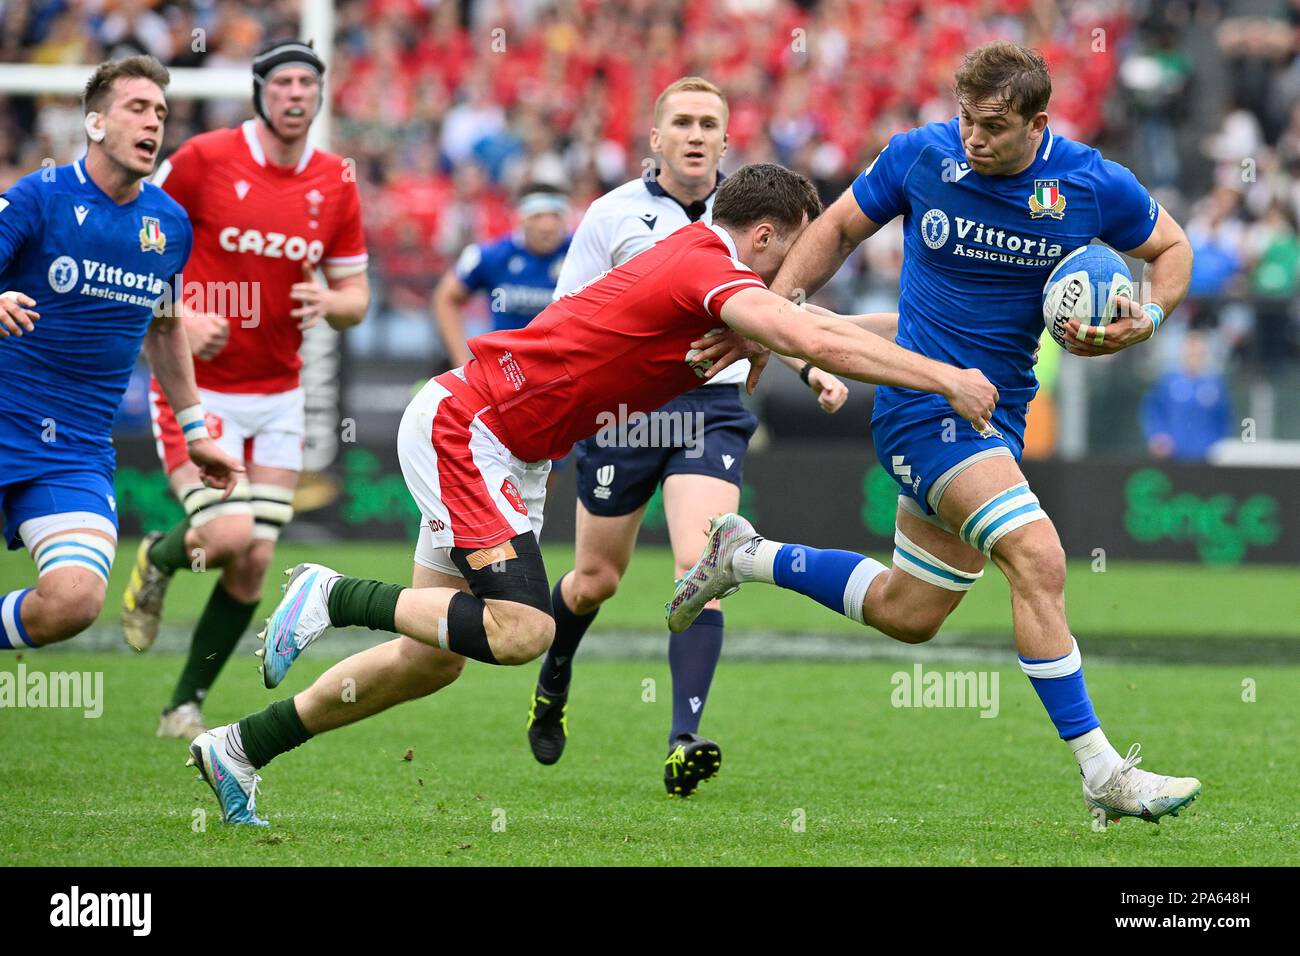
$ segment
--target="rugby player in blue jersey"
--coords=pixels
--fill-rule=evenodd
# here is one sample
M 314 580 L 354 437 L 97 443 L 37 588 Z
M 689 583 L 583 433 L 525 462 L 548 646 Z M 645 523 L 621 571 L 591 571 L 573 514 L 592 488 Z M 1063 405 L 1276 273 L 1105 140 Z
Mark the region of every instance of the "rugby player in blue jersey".
M 191 252 L 192 232 L 187 213 L 160 189 L 143 181 L 152 173 L 163 139 L 168 71 L 153 57 L 136 56 L 100 64 L 88 82 L 83 97 L 88 145 L 86 156 L 67 166 L 48 166 L 19 180 L 0 199 L 0 327 L 0 504 L 8 548 L 27 547 L 37 566 L 37 584 L 0 595 L 0 649 L 24 649 L 68 639 L 88 627 L 99 616 L 116 547 L 115 454 L 110 435 L 113 418 L 142 347 L 186 433 L 189 454 L 210 487 L 232 488 L 242 468 L 207 436 L 185 331 L 162 304 L 176 300 L 172 288 Z
M 491 331 L 521 328 L 550 304 L 571 238 L 566 229 L 568 202 L 564 190 L 546 183 L 527 184 L 521 189 L 517 209 L 520 225 L 517 231 L 487 244 L 471 244 L 464 249 L 452 270 L 447 271 L 433 294 L 433 311 L 453 368 L 465 365 L 471 357 L 466 343 L 461 310 L 474 294 L 482 291 L 489 299 Z
M 1071 351 L 1083 356 L 1110 354 L 1145 341 L 1186 296 L 1193 254 L 1182 229 L 1127 169 L 1054 132 L 1049 123 L 1050 76 L 1041 55 L 1011 43 L 996 41 L 968 54 L 955 78 L 959 117 L 897 134 L 844 194 L 796 242 L 771 289 L 782 296 L 810 295 L 826 282 L 856 246 L 898 215 L 903 216 L 905 239 L 897 343 L 931 358 L 982 371 L 1000 392 L 992 427 L 981 433 L 954 417 L 938 397 L 896 387 L 878 387 L 872 424 L 876 456 L 901 487 L 892 568 L 859 554 L 767 541 L 738 515 L 714 518 L 703 558 L 678 587 L 668 608 L 670 629 L 682 631 L 709 600 L 756 580 L 793 590 L 907 644 L 929 641 L 992 559 L 1010 582 L 1014 632 L 1021 666 L 1080 765 L 1085 802 L 1096 819 L 1130 816 L 1152 821 L 1177 812 L 1200 794 L 1201 782 L 1138 770 L 1139 744 L 1122 757 L 1104 735 L 1085 686 L 1079 649 L 1066 621 L 1064 597 L 1066 566 L 1060 539 L 1019 468 L 1027 406 L 1035 392 L 1034 351 L 1043 328 L 1041 293 L 1049 272 L 1067 252 L 1098 239 L 1146 263 L 1137 301 L 1125 298 L 1100 341 L 1080 341 L 1073 322 Z M 724 354 L 764 356 L 732 334 L 707 352 L 727 364 Z

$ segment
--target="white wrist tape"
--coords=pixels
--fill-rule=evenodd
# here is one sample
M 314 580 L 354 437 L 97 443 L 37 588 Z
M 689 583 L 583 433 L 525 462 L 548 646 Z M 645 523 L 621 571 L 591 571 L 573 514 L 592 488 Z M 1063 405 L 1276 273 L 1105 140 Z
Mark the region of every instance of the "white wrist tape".
M 196 404 L 176 412 L 176 419 L 188 444 L 193 442 L 210 437 L 205 422 L 205 412 L 201 404 Z
M 1153 325 L 1153 335 L 1157 332 L 1164 319 L 1165 315 L 1163 308 L 1158 303 L 1147 303 L 1142 306 L 1143 310 L 1152 321 Z

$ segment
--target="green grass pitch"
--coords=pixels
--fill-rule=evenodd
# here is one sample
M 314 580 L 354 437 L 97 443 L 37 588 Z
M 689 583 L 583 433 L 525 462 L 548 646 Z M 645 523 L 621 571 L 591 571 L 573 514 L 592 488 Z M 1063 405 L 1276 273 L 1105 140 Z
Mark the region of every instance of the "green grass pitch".
M 996 671 L 1000 690 L 998 716 L 983 720 L 976 709 L 897 708 L 892 703 L 894 673 L 912 671 L 912 659 L 757 660 L 743 650 L 758 644 L 793 648 L 816 635 L 852 631 L 854 645 L 909 651 L 793 596 L 751 586 L 727 602 L 728 628 L 738 638 L 724 654 L 702 730 L 724 743 L 724 771 L 688 802 L 667 800 L 659 777 L 671 704 L 660 620 L 671 564 L 662 550 L 639 550 L 624 590 L 601 614 L 588 656 L 578 662 L 570 711 L 571 743 L 560 765 L 546 768 L 532 761 L 523 730 L 535 667 L 489 668 L 475 664 L 447 691 L 313 741 L 265 767 L 260 809 L 274 824 L 268 831 L 223 827 L 211 792 L 184 766 L 185 743 L 152 737 L 160 707 L 181 665 L 176 654 L 86 651 L 113 645 L 117 583 L 129 568 L 130 545 L 124 542 L 104 623 L 78 647 L 0 658 L 0 668 L 103 672 L 105 705 L 99 720 L 57 709 L 0 709 L 0 771 L 10 810 L 0 818 L 0 863 L 41 865 L 522 864 L 1280 865 L 1292 863 L 1300 825 L 1294 803 L 1300 776 L 1288 748 L 1300 732 L 1298 625 L 1293 569 L 1226 571 L 1113 564 L 1103 575 L 1072 564 L 1068 608 L 1084 648 L 1090 690 L 1110 737 L 1121 750 L 1140 739 L 1149 769 L 1200 776 L 1205 792 L 1188 812 L 1157 827 L 1131 820 L 1098 834 L 1083 806 L 1076 768 L 1012 657 L 1005 587 L 995 571 L 982 580 L 945 633 L 917 654 L 926 670 Z M 345 646 L 329 636 L 300 661 L 280 691 L 262 689 L 247 638 L 207 705 L 210 719 L 228 721 L 307 685 Z M 409 548 L 396 544 L 282 548 L 285 564 L 309 554 L 349 570 L 399 580 L 409 574 Z M 1217 637 L 1241 652 L 1202 663 L 1148 663 L 1088 652 L 1090 635 L 1123 652 L 1134 640 L 1161 656 L 1193 635 Z M 196 576 L 177 582 L 167 609 L 175 638 L 196 614 L 210 584 Z M 0 557 L 0 590 L 30 582 L 30 564 L 24 554 Z M 1003 644 L 972 649 L 951 638 L 960 633 L 995 635 Z M 1260 660 L 1256 646 L 1268 641 L 1282 648 L 1283 663 Z M 642 631 L 640 658 L 620 649 L 628 631 Z M 572 553 L 548 548 L 552 571 L 563 571 Z
M 1146 564 L 1112 561 L 1096 572 L 1091 561 L 1074 561 L 1069 564 L 1067 607 L 1073 629 L 1082 642 L 1093 636 L 1124 635 L 1155 639 L 1206 636 L 1229 639 L 1269 636 L 1300 638 L 1300 595 L 1296 568 L 1281 566 L 1219 568 L 1180 564 Z M 279 571 L 301 561 L 324 562 L 346 573 L 406 584 L 410 580 L 412 544 L 402 542 L 374 543 L 349 542 L 317 545 L 283 544 L 277 551 L 262 610 L 267 614 L 279 598 Z M 665 548 L 639 547 L 618 593 L 601 611 L 601 626 L 615 630 L 660 631 L 674 573 L 670 555 Z M 808 600 L 770 588 L 746 588 L 743 600 L 728 601 L 725 607 L 729 629 L 798 633 L 861 634 L 860 626 Z M 990 565 L 988 572 L 970 592 L 946 625 L 945 631 L 1009 636 L 1009 594 L 1002 575 Z M 169 592 L 164 621 L 180 625 L 196 620 L 212 586 L 205 574 L 180 575 Z M 114 564 L 104 622 L 115 620 L 116 604 L 128 578 L 138 541 L 123 539 Z M 0 552 L 0 593 L 32 583 L 32 564 L 25 552 Z M 552 582 L 574 565 L 571 544 L 542 541 Z M 888 554 L 875 554 L 878 559 L 889 562 Z

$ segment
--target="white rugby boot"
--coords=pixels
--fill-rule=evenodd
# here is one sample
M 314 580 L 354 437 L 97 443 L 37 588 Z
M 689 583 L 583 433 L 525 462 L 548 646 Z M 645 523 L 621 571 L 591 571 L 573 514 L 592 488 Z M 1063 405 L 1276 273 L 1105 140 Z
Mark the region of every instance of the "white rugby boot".
M 221 808 L 223 822 L 237 825 L 270 826 L 269 822 L 257 817 L 255 806 L 257 786 L 261 779 L 247 760 L 234 756 L 229 745 L 230 725 L 223 725 L 201 734 L 192 741 L 189 748 L 190 756 L 185 765 L 199 768 L 202 779 L 212 788 Z
M 677 583 L 672 597 L 665 607 L 669 630 L 676 634 L 687 629 L 696 619 L 710 600 L 725 598 L 740 589 L 741 581 L 732 570 L 732 557 L 738 549 L 762 540 L 750 522 L 738 514 L 732 513 L 716 516 L 710 520 L 708 535 L 702 557 Z
M 280 683 L 297 657 L 331 626 L 327 602 L 327 587 L 330 582 L 342 576 L 339 572 L 317 564 L 305 563 L 285 571 L 290 580 L 281 588 L 285 594 L 258 636 L 264 643 L 255 653 L 261 659 L 261 669 L 265 687 L 273 688 Z
M 1123 817 L 1133 817 L 1156 823 L 1167 814 L 1175 817 L 1200 794 L 1202 788 L 1199 779 L 1167 776 L 1139 769 L 1141 744 L 1134 743 L 1124 760 L 1104 783 L 1093 791 L 1084 780 L 1083 791 L 1086 804 L 1092 812 L 1102 811 L 1109 822 L 1116 822 Z
M 190 701 L 162 714 L 156 734 L 157 737 L 172 738 L 193 739 L 208 729 L 204 721 L 198 704 Z

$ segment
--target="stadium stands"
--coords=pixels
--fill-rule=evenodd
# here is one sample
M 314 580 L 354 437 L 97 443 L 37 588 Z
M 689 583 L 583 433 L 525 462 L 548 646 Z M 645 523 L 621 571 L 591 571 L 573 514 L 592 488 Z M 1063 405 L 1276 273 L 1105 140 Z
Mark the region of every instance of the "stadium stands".
M 1258 17 L 1255 3 L 1129 4 L 1111 0 L 1081 6 L 1034 0 L 691 0 L 435 2 L 431 0 L 344 0 L 336 4 L 336 40 L 328 82 L 335 114 L 332 149 L 357 160 L 372 257 L 377 313 L 348 343 L 356 356 L 424 356 L 433 368 L 440 349 L 426 307 L 433 284 L 465 244 L 511 228 L 510 191 L 526 178 L 556 181 L 572 188 L 576 218 L 590 199 L 641 171 L 653 97 L 664 84 L 682 73 L 704 72 L 729 91 L 731 143 L 723 169 L 772 158 L 812 175 L 827 200 L 839 193 L 897 129 L 952 115 L 947 86 L 963 50 L 998 36 L 1038 46 L 1054 70 L 1053 128 L 1095 142 L 1146 180 L 1193 237 L 1198 257 L 1193 296 L 1181 318 L 1211 330 L 1211 360 L 1225 366 L 1237 407 L 1264 415 L 1277 438 L 1300 438 L 1300 410 L 1283 399 L 1300 384 L 1292 296 L 1300 280 L 1300 68 L 1293 7 L 1283 20 Z M 242 65 L 265 37 L 295 33 L 300 11 L 295 0 L 86 0 L 0 2 L 0 62 L 87 63 L 133 51 L 150 51 L 172 66 Z M 1134 409 L 1139 396 L 1180 353 L 1173 327 L 1161 346 L 1090 365 L 1090 447 L 1140 453 L 1144 445 Z M 0 188 L 49 157 L 65 162 L 82 149 L 80 114 L 71 97 L 0 98 Z M 842 310 L 889 307 L 896 295 L 901 233 L 897 222 L 855 255 L 822 295 Z M 237 121 L 250 113 L 246 102 L 175 102 L 166 137 L 169 151 L 197 131 Z M 789 430 L 858 435 L 850 423 L 806 421 L 795 412 Z M 772 390 L 777 401 L 798 389 L 785 382 Z

